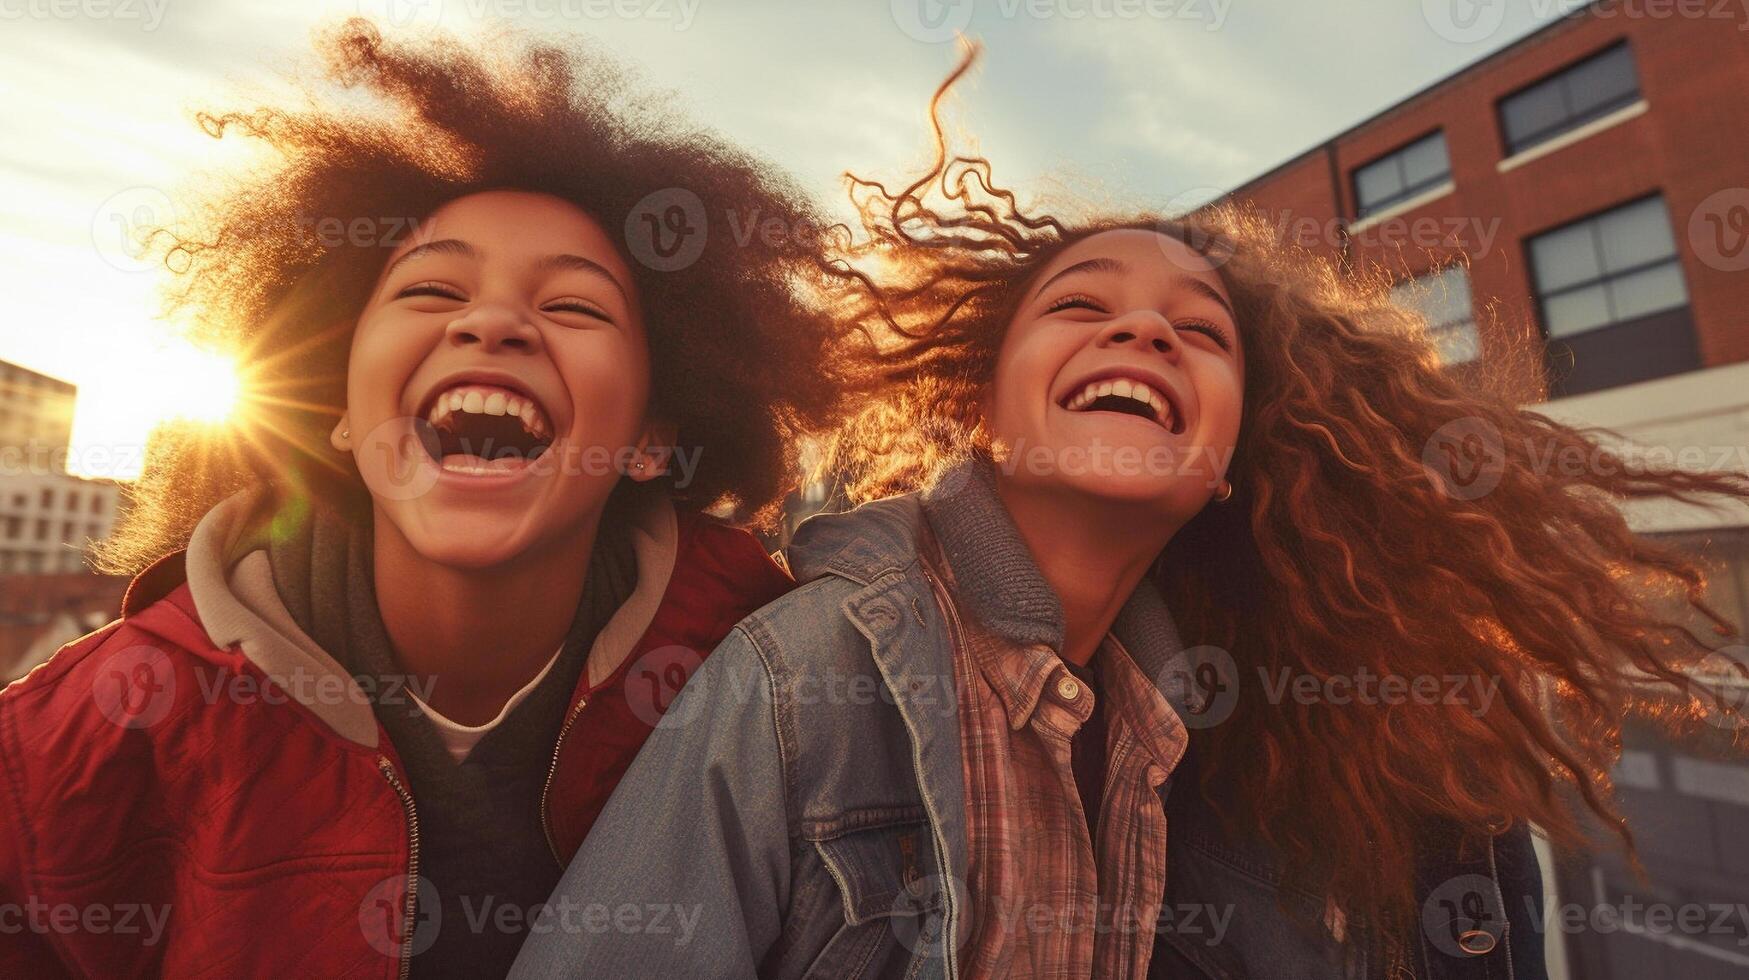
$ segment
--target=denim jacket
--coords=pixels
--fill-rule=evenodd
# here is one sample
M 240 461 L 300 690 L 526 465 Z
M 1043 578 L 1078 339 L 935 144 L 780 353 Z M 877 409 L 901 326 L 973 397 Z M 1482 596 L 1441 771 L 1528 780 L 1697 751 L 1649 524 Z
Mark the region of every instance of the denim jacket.
M 674 701 L 572 863 L 516 963 L 513 980 L 603 976 L 844 980 L 961 977 L 958 945 L 969 923 L 961 748 L 953 679 L 951 609 L 917 546 L 926 519 L 920 496 L 907 494 L 805 522 L 786 554 L 799 588 L 744 620 L 701 667 Z M 1529 902 L 1540 908 L 1540 875 L 1523 826 L 1485 839 L 1430 843 L 1425 873 L 1428 913 L 1410 938 L 1409 957 L 1392 964 L 1367 960 L 1364 927 L 1313 928 L 1294 923 L 1327 919 L 1320 897 L 1286 890 L 1272 858 L 1221 826 L 1182 768 L 1161 790 L 1168 813 L 1168 881 L 1150 975 L 1169 978 L 1336 980 L 1422 978 L 1543 980 L 1542 943 L 1530 924 Z M 1120 639 L 1139 602 L 1164 603 L 1144 584 L 1113 628 Z

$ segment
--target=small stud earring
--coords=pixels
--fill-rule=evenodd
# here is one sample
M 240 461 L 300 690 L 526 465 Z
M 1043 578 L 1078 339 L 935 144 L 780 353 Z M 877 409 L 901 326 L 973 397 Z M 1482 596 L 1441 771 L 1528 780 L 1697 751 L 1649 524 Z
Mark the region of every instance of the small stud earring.
M 644 461 L 637 461 L 635 464 L 635 468 L 640 471 L 645 469 L 646 465 Z

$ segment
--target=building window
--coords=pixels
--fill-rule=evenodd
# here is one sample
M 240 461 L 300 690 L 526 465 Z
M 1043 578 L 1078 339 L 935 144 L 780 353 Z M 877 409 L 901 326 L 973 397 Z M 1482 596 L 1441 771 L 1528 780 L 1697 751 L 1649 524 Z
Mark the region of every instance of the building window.
M 40 507 L 43 509 L 50 509 L 53 505 L 53 490 L 49 488 L 44 488 L 40 494 Z
M 75 490 L 69 490 L 66 495 L 66 509 L 70 511 L 77 511 L 79 504 L 79 493 Z
M 1508 157 L 1517 154 L 1639 101 L 1640 90 L 1631 50 L 1625 41 L 1501 100 L 1497 108 Z
M 90 502 L 90 513 L 95 514 L 102 514 L 104 507 L 104 497 L 100 494 L 94 494 Z
M 1411 144 L 1355 170 L 1353 179 L 1358 219 L 1362 219 L 1425 193 L 1449 181 L 1451 174 L 1450 163 L 1443 131 L 1438 131 Z
M 50 531 L 50 521 L 47 519 L 39 518 L 35 524 L 35 539 L 38 541 L 44 541 L 48 539 Z
M 1392 300 L 1398 304 L 1421 313 L 1427 319 L 1429 336 L 1437 347 L 1442 365 L 1452 365 L 1475 361 L 1480 355 L 1480 344 L 1474 314 L 1468 269 L 1459 264 L 1403 281 L 1392 288 Z
M 1661 196 L 1653 196 L 1537 236 L 1529 242 L 1534 279 L 1547 331 L 1551 338 L 1569 336 L 1688 304 L 1687 296 L 1667 209 Z
M 1661 196 L 1653 195 L 1541 234 L 1527 241 L 1533 283 L 1549 345 L 1552 395 L 1573 394 L 1680 373 L 1700 367 L 1700 356 L 1688 307 L 1688 298 L 1667 208 Z
M 22 537 L 23 533 L 23 518 L 16 516 L 8 516 L 5 520 L 6 536 L 7 540 L 16 540 Z

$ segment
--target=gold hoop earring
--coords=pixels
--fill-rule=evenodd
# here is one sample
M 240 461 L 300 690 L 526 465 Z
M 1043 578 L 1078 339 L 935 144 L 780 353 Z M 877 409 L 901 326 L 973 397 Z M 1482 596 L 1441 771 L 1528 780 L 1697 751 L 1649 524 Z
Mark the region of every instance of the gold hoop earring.
M 1223 480 L 1220 488 L 1217 492 L 1214 498 L 1217 502 L 1224 502 L 1230 499 L 1233 494 L 1233 489 L 1232 484 L 1228 481 Z

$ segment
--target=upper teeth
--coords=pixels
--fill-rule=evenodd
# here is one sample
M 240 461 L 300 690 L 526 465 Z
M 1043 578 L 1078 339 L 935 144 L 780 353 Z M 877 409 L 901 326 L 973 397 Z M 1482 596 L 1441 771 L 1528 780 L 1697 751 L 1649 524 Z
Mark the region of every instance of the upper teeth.
M 449 421 L 454 413 L 478 414 L 519 417 L 526 431 L 538 438 L 550 438 L 552 426 L 544 413 L 534 401 L 510 389 L 484 384 L 460 384 L 444 390 L 437 395 L 428 414 L 428 420 L 435 426 L 440 426 Z
M 1159 392 L 1142 381 L 1123 378 L 1098 380 L 1087 384 L 1065 402 L 1065 407 L 1072 411 L 1084 411 L 1101 397 L 1112 396 L 1127 398 L 1148 404 L 1152 408 L 1155 419 L 1160 425 L 1171 428 L 1172 418 L 1169 401 Z

